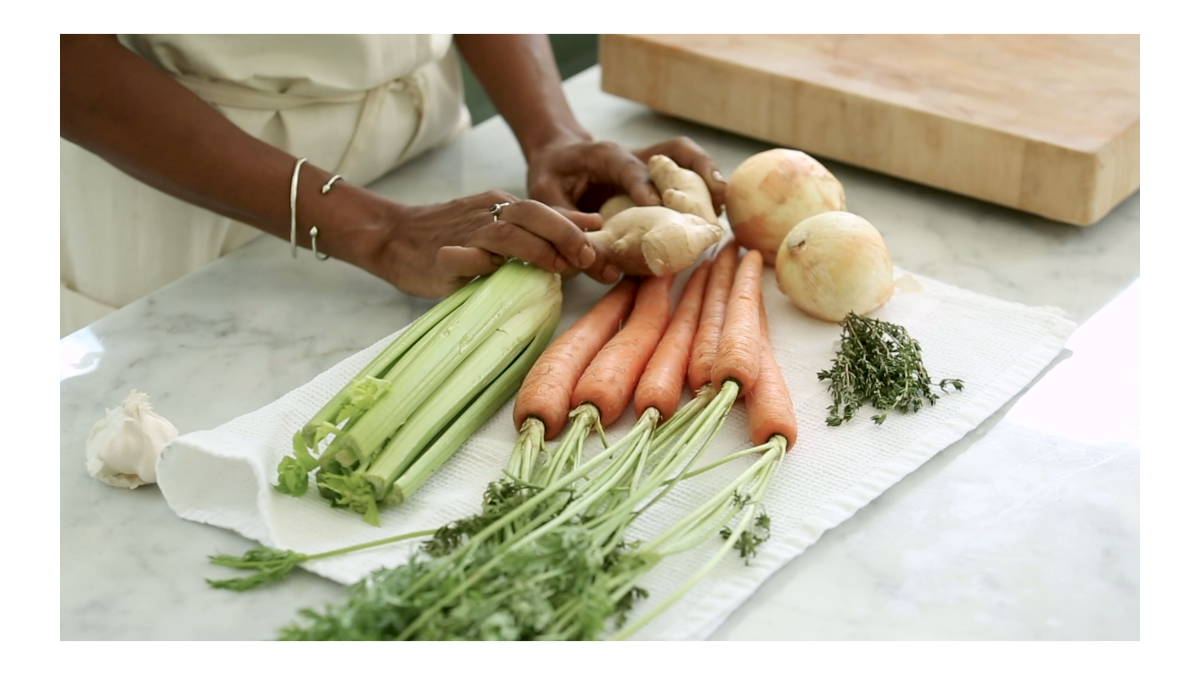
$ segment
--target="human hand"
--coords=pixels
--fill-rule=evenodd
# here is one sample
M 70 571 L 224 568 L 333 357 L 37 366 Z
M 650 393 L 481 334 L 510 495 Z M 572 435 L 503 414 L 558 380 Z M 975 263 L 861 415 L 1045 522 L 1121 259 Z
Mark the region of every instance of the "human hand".
M 522 259 L 552 272 L 563 273 L 573 268 L 585 270 L 600 281 L 614 282 L 619 274 L 615 269 L 607 270 L 583 232 L 600 228 L 601 217 L 568 209 L 558 209 L 533 200 L 522 200 L 502 191 L 493 191 L 438 204 L 415 206 L 394 205 L 374 235 L 377 241 L 367 270 L 385 279 L 406 293 L 423 297 L 441 297 L 464 285 L 475 277 L 493 272 L 509 258 Z M 492 206 L 506 202 L 510 204 L 500 209 L 498 220 L 491 212 Z
M 562 209 L 595 212 L 606 198 L 624 192 L 637 204 L 643 206 L 661 206 L 661 198 L 649 176 L 646 163 L 652 155 L 661 154 L 669 157 L 682 167 L 694 171 L 703 178 L 710 191 L 714 207 L 719 213 L 724 206 L 727 186 L 714 161 L 697 143 L 686 137 L 678 137 L 642 149 L 630 150 L 612 142 L 598 142 L 582 138 L 556 142 L 530 154 L 528 158 L 528 189 L 531 198 Z

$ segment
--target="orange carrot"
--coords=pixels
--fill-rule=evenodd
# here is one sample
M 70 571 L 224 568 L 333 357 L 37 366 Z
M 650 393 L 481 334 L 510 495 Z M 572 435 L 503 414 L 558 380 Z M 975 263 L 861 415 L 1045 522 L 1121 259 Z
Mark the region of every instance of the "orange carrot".
M 701 314 L 691 352 L 691 358 L 688 371 L 688 386 L 694 391 L 711 382 L 713 364 L 716 358 L 716 351 L 725 318 L 726 306 L 738 259 L 738 244 L 731 241 L 718 253 L 712 266 L 705 292 Z
M 549 345 L 526 376 L 517 395 L 514 406 L 514 420 L 518 431 L 529 417 L 539 418 L 545 427 L 545 439 L 554 439 L 562 432 L 569 420 L 571 394 L 581 375 L 604 346 L 618 331 L 622 322 L 630 312 L 638 285 L 635 279 L 627 277 L 614 286 L 582 317 Z
M 649 408 L 655 408 L 664 420 L 673 415 L 678 406 L 685 383 L 689 358 L 704 296 L 705 285 L 712 265 L 711 261 L 706 261 L 694 270 L 683 291 L 679 303 L 662 339 L 655 350 L 638 383 L 634 397 L 635 412 L 639 417 Z
M 712 382 L 719 387 L 732 380 L 739 386 L 739 397 L 753 387 L 758 376 L 762 346 L 759 322 L 760 314 L 763 259 L 759 251 L 751 250 L 746 253 L 738 267 L 727 304 L 724 322 L 713 367 Z
M 745 399 L 752 442 L 756 445 L 764 445 L 772 436 L 779 435 L 786 439 L 786 449 L 791 450 L 797 438 L 797 423 L 791 396 L 770 344 L 768 323 L 765 307 L 760 300 L 760 324 L 761 342 L 759 375 L 754 385 L 746 394 Z
M 571 397 L 571 409 L 587 403 L 594 404 L 600 413 L 600 425 L 607 426 L 618 420 L 628 406 L 637 382 L 662 337 L 670 318 L 670 289 L 674 279 L 674 274 L 661 277 L 647 277 L 640 283 L 633 309 L 626 324 L 600 351 L 579 380 Z

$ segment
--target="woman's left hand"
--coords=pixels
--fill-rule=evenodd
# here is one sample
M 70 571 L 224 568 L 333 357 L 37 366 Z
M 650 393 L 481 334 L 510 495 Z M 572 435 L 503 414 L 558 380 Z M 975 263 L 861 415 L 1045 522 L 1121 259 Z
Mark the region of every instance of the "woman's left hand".
M 530 154 L 528 158 L 528 197 L 556 207 L 596 212 L 605 199 L 621 192 L 628 194 L 636 204 L 644 206 L 661 205 L 661 198 L 649 176 L 646 162 L 655 154 L 666 155 L 682 167 L 692 170 L 706 181 L 718 214 L 724 206 L 727 184 L 710 155 L 688 137 L 677 137 L 642 149 L 631 150 L 611 142 L 599 142 L 588 139 L 575 139 L 556 142 Z

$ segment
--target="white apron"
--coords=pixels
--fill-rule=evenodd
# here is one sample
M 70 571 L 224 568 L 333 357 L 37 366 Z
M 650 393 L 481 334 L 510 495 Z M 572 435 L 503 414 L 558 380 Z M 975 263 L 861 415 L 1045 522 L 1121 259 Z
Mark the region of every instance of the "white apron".
M 211 103 L 244 132 L 363 186 L 424 151 L 453 139 L 470 127 L 457 58 L 450 35 L 338 35 L 282 36 L 123 35 L 120 42 Z M 60 139 L 60 334 L 65 336 L 260 236 L 262 231 L 186 203 L 139 182 L 84 149 Z

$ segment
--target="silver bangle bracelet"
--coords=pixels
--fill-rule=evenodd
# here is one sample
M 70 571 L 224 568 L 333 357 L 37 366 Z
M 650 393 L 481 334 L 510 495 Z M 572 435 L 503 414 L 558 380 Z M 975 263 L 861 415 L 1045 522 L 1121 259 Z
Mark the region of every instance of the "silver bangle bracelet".
M 298 181 L 301 166 L 307 161 L 307 158 L 300 158 L 295 164 L 291 180 L 290 201 L 291 251 L 293 259 L 297 257 L 297 203 Z
M 325 260 L 329 258 L 329 255 L 319 253 L 317 248 L 318 228 L 314 225 L 310 230 L 310 235 L 313 253 L 317 260 Z M 321 189 L 321 194 L 327 194 L 335 182 L 344 178 L 340 175 L 334 175 Z
M 291 250 L 293 259 L 297 257 L 297 200 L 299 175 L 301 166 L 306 162 L 308 158 L 299 158 L 295 164 L 292 176 L 290 195 L 290 220 Z M 316 259 L 320 261 L 328 259 L 329 255 L 319 253 L 317 248 L 318 228 L 314 225 L 309 231 L 312 250 Z M 321 189 L 322 194 L 327 194 L 335 182 L 343 177 L 339 175 L 334 175 Z

